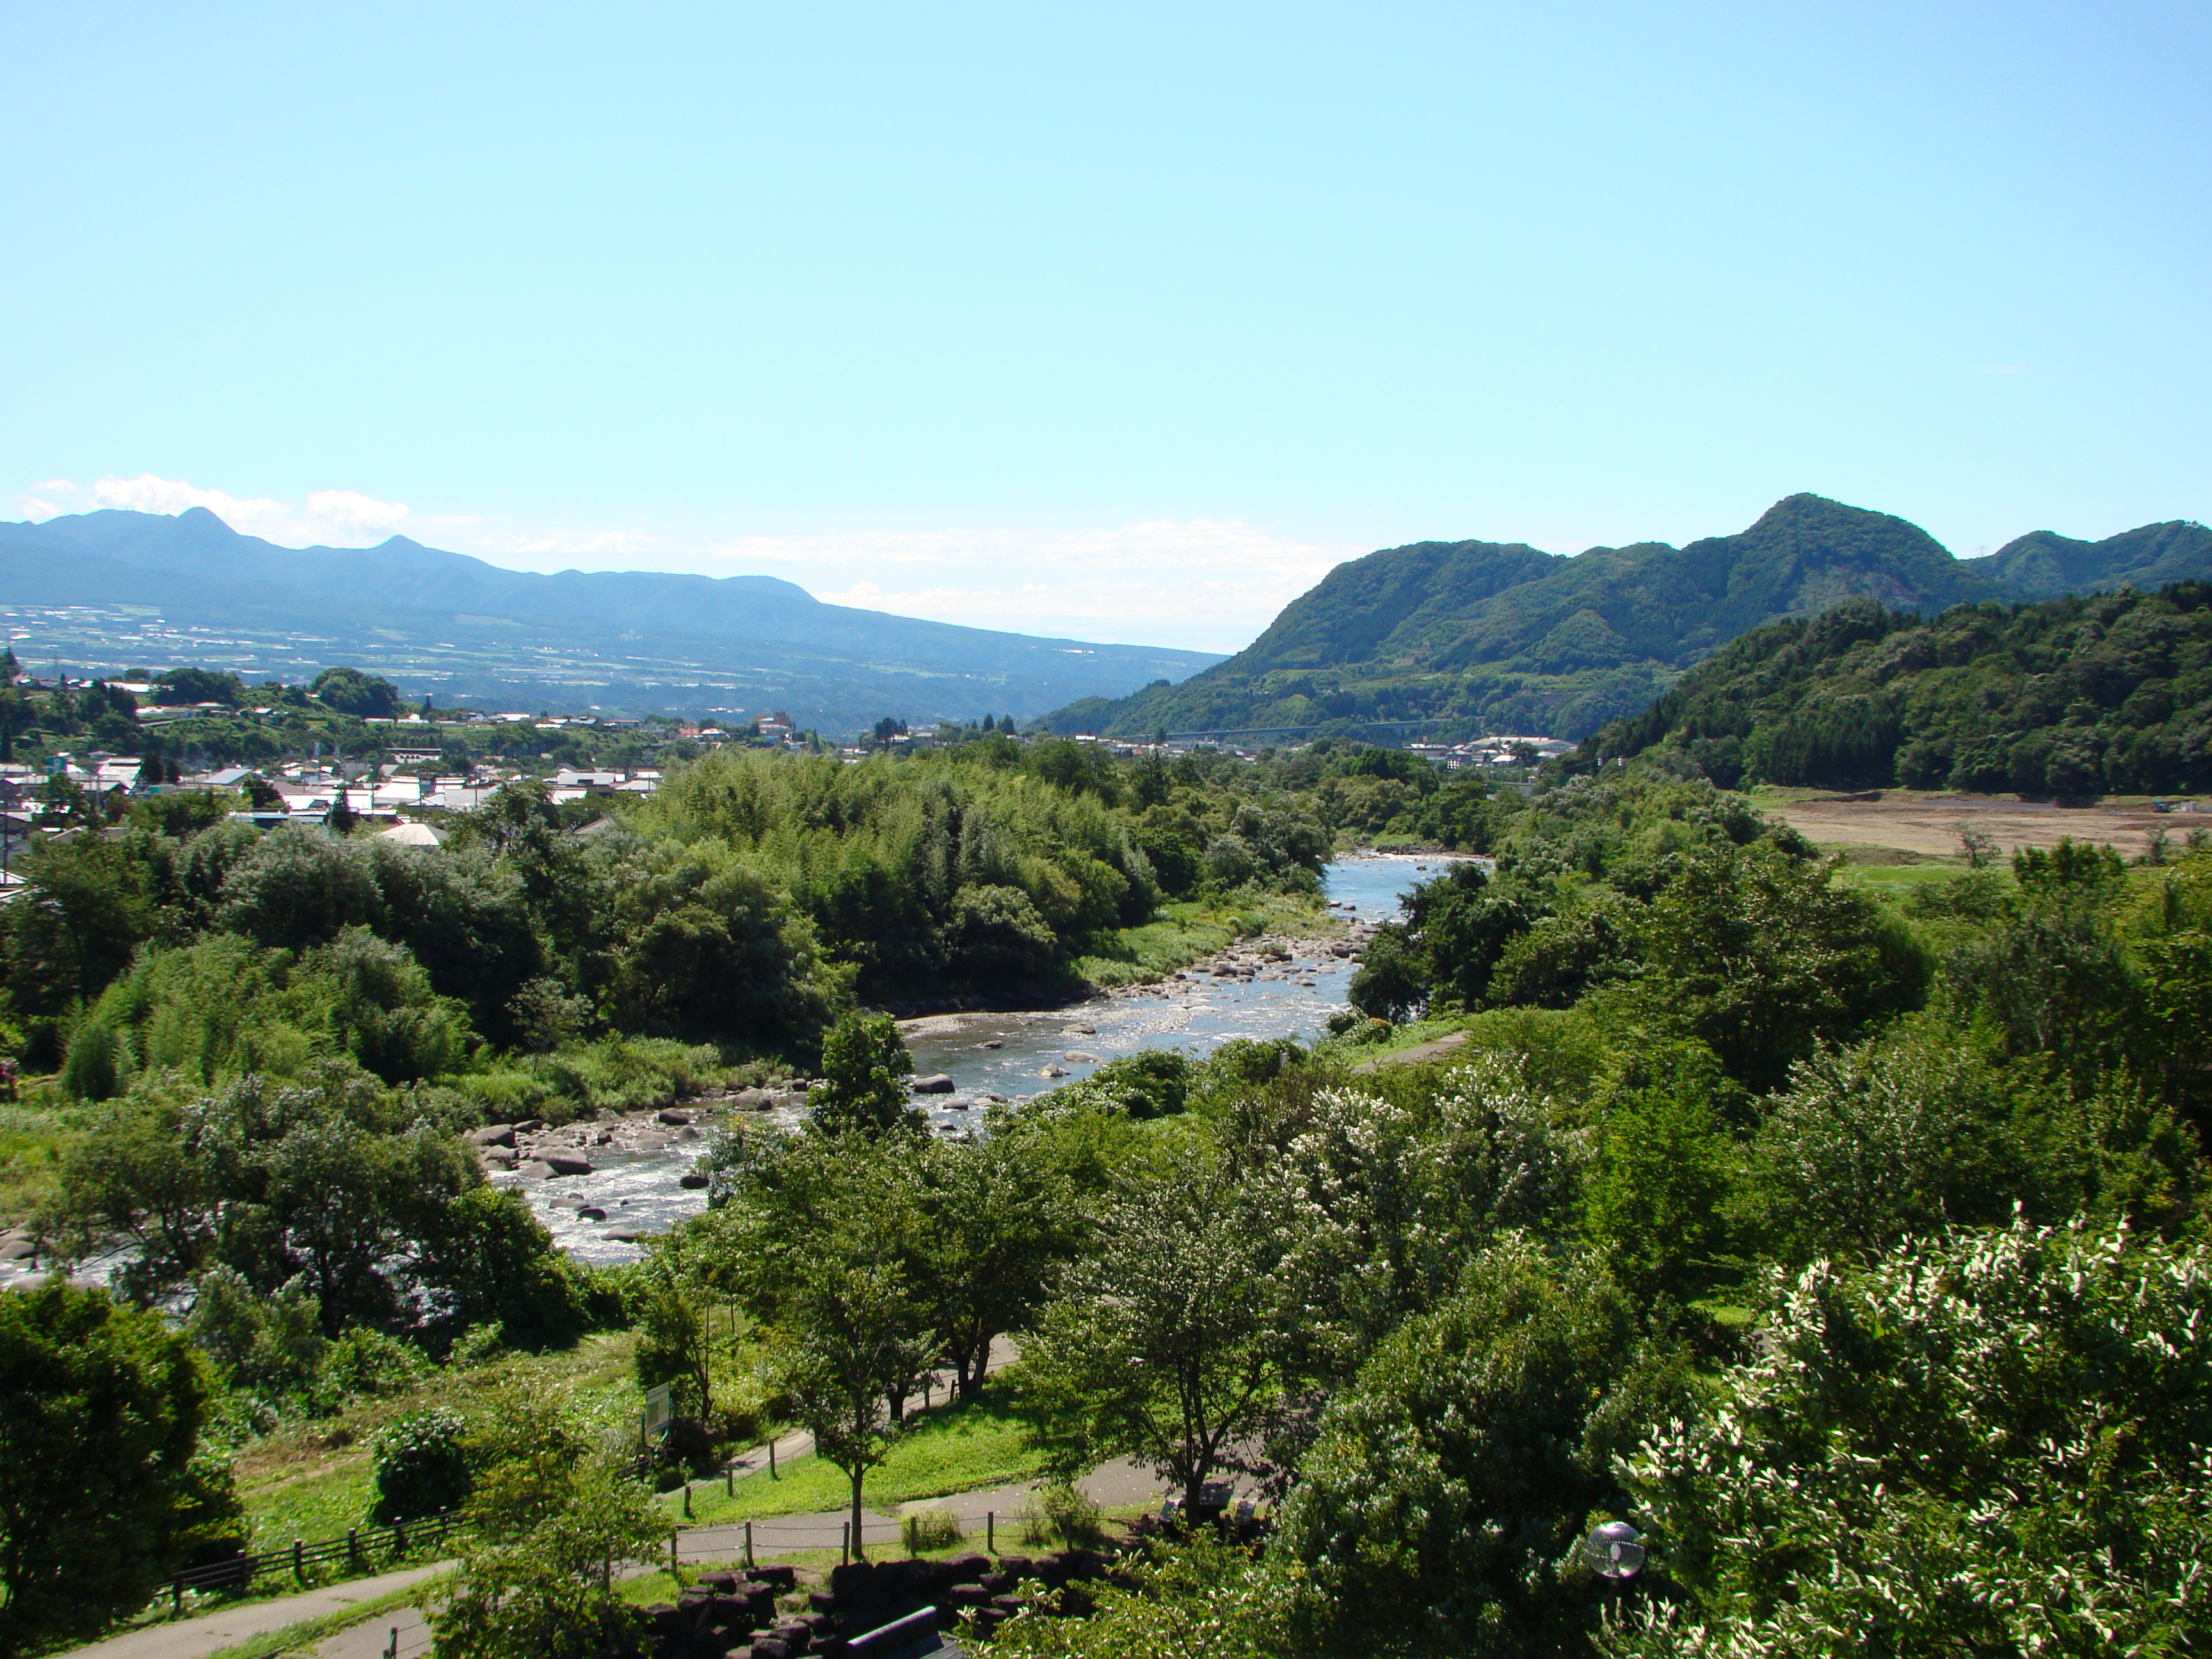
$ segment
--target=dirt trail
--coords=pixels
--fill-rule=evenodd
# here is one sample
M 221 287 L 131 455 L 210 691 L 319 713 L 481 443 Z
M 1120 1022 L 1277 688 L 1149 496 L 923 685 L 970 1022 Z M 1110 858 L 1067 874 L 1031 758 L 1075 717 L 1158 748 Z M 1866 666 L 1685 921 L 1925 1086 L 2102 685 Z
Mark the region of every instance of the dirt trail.
M 2063 837 L 2111 844 L 2125 857 L 2141 857 L 2154 827 L 2162 826 L 2178 848 L 2194 827 L 2212 831 L 2212 811 L 2154 812 L 2147 804 L 2069 805 L 2021 801 L 2016 798 L 1960 795 L 1927 795 L 1905 790 L 1885 790 L 1875 799 L 1826 797 L 1761 804 L 1764 811 L 1783 818 L 1814 842 L 1878 847 L 1930 856 L 1956 856 L 1960 851 L 1960 830 L 1970 824 L 1990 836 L 2007 853 L 2022 846 L 2052 847 Z

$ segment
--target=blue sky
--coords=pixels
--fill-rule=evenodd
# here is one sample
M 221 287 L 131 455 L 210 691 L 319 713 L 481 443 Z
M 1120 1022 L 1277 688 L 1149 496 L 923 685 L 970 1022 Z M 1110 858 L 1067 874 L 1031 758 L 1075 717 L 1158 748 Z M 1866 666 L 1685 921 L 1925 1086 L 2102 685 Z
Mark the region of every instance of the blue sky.
M 2087 536 L 2212 511 L 2212 8 L 2201 3 L 1535 6 L 128 6 L 9 3 L 0 9 L 7 231 L 0 267 L 0 509 L 30 517 L 107 502 L 172 510 L 198 499 L 272 540 L 366 543 L 394 530 L 517 566 L 771 571 L 852 603 L 992 626 L 1230 650 L 1337 559 L 1417 538 L 1525 539 L 1553 550 L 1728 532 L 1796 489 L 1906 514 L 1964 554 L 2039 527 Z

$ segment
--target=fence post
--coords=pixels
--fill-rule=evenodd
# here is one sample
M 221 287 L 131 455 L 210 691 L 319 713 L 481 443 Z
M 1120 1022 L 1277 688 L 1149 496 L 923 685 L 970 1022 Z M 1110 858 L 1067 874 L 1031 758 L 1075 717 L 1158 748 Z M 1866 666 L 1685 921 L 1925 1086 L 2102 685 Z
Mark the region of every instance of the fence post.
M 398 1639 L 398 1632 L 397 1627 L 390 1627 L 389 1640 L 385 1659 L 397 1659 Z
M 687 1480 L 683 1489 L 683 1511 L 686 1520 L 693 1519 L 692 1497 L 690 1482 Z
M 841 1553 L 844 1562 L 849 1564 L 851 1558 L 852 1540 L 852 1525 L 849 1521 L 841 1524 Z
M 360 1550 L 357 1528 L 349 1528 L 347 1538 L 348 1558 L 349 1565 L 358 1565 L 360 1558 Z
M 679 1551 L 680 1528 L 672 1528 L 671 1548 L 671 1575 L 672 1579 L 676 1577 L 679 1565 Z
M 173 1600 L 173 1616 L 181 1616 L 181 1595 L 182 1591 L 181 1577 L 172 1580 L 171 1586 Z
M 995 1511 L 987 1511 L 987 1553 L 995 1555 Z
M 407 1542 L 404 1522 L 394 1523 L 392 1530 L 392 1548 L 394 1559 L 403 1559 L 407 1552 Z
M 768 1446 L 769 1455 L 769 1466 L 772 1480 L 779 1479 L 776 1468 L 775 1443 L 772 1436 Z
M 751 1520 L 747 1520 L 744 1524 L 744 1551 L 746 1565 L 749 1570 L 755 1566 L 754 1552 L 753 1527 Z
M 292 1566 L 296 1580 L 304 1583 L 304 1540 L 295 1539 L 292 1550 Z

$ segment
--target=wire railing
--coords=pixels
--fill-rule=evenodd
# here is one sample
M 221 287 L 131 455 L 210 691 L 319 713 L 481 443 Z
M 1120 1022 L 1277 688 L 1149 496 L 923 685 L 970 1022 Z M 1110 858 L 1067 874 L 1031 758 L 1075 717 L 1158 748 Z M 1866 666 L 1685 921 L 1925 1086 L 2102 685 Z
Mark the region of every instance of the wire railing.
M 173 1608 L 180 1609 L 185 1592 L 245 1592 L 266 1574 L 289 1572 L 295 1583 L 305 1586 L 313 1571 L 339 1562 L 354 1571 L 404 1561 L 412 1552 L 428 1547 L 441 1547 L 454 1533 L 466 1529 L 468 1522 L 441 1510 L 436 1517 L 349 1529 L 346 1535 L 310 1542 L 301 1540 L 278 1550 L 237 1553 L 179 1571 L 167 1582 Z

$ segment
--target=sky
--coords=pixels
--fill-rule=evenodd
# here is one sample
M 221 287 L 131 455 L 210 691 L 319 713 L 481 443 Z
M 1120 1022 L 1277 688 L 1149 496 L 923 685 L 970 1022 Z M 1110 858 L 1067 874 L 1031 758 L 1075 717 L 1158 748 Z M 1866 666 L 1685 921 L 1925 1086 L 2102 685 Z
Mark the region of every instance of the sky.
M 0 514 L 206 506 L 283 544 L 364 544 L 396 532 L 515 567 L 767 572 L 842 602 L 993 628 L 1230 651 L 1339 560 L 1418 539 L 1526 541 L 1553 551 L 1740 530 L 1778 496 L 1806 489 L 1909 517 L 1964 556 L 2043 527 L 2087 538 L 2212 509 L 2212 5 L 2008 3 L 1149 5 L 120 5 L 1 2 Z

